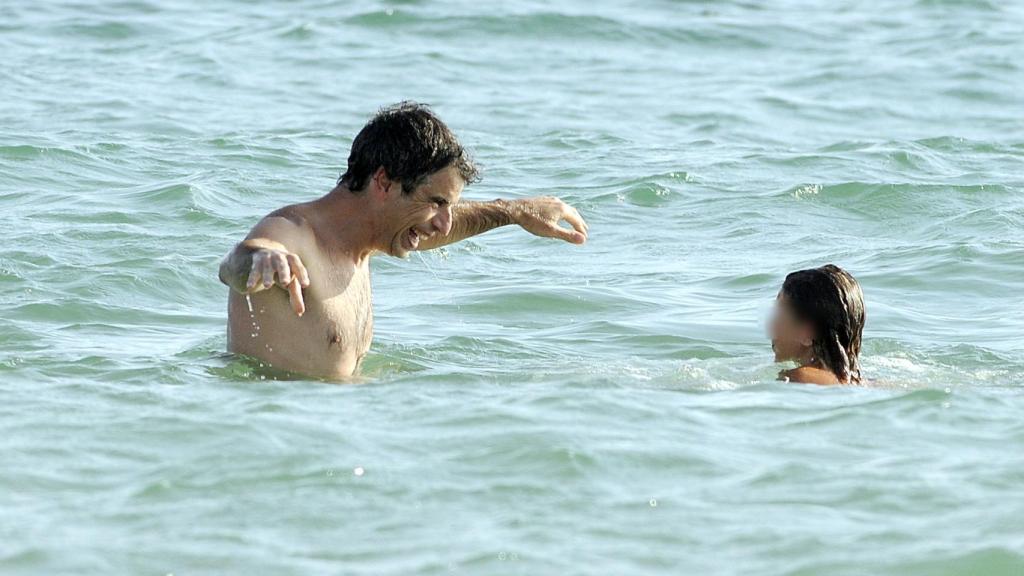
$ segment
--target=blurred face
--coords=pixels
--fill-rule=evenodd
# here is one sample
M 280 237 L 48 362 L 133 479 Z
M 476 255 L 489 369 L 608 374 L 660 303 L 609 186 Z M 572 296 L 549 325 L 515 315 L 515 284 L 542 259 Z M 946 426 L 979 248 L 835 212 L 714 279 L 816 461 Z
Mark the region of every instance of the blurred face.
M 813 328 L 809 324 L 798 319 L 793 310 L 785 294 L 781 290 L 776 299 L 769 330 L 776 362 L 805 359 L 812 351 L 813 341 Z
M 437 235 L 445 236 L 450 232 L 452 224 L 452 207 L 459 199 L 465 183 L 455 167 L 450 166 L 432 174 L 410 194 L 404 194 L 398 182 L 392 182 L 385 195 L 383 225 L 387 230 L 388 253 L 393 256 L 403 258 L 407 257 L 409 253 L 417 249 L 421 240 Z

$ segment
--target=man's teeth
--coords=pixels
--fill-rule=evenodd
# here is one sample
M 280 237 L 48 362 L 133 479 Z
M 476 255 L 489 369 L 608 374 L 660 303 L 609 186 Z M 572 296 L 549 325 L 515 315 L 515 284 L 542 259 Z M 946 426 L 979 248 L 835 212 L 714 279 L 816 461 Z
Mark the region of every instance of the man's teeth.
M 414 228 L 412 228 L 407 231 L 406 237 L 407 235 L 406 241 L 411 249 L 416 249 L 422 240 L 431 238 L 433 234 L 426 233 Z

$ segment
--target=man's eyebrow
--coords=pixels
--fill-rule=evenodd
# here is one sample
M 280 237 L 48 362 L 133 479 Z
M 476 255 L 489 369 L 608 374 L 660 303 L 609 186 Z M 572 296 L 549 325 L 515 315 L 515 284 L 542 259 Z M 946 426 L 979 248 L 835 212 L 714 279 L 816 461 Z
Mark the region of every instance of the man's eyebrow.
M 431 199 L 432 201 L 437 203 L 441 205 L 446 205 L 450 203 L 446 198 L 439 196 L 433 196 Z

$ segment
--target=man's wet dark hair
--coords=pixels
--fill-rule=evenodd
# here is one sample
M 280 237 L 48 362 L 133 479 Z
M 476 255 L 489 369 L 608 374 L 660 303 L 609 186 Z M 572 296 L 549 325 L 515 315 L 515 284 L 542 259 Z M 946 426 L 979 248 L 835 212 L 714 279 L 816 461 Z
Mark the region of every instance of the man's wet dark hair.
M 338 180 L 338 185 L 345 185 L 351 192 L 362 192 L 378 168 L 383 167 L 389 178 L 400 183 L 404 193 L 410 194 L 430 175 L 449 166 L 455 166 L 465 183 L 469 184 L 479 179 L 478 171 L 471 159 L 454 134 L 426 105 L 404 100 L 397 104 L 382 108 L 360 131 L 353 142 L 348 160 L 347 170 Z
M 819 268 L 796 271 L 786 277 L 782 289 L 799 320 L 811 323 L 815 331 L 813 346 L 815 357 L 836 374 L 840 381 L 859 383 L 861 379 L 859 357 L 866 314 L 861 287 L 849 273 L 835 265 L 829 264 Z

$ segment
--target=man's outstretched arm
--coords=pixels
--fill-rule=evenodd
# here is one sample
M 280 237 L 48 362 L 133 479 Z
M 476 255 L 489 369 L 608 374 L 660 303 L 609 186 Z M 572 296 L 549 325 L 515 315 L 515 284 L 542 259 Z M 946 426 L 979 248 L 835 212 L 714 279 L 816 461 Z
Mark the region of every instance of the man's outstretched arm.
M 427 250 L 454 243 L 501 226 L 517 224 L 534 235 L 561 239 L 574 244 L 582 244 L 587 240 L 588 226 L 576 209 L 553 197 L 539 197 L 515 200 L 496 200 L 488 202 L 461 201 L 452 206 L 452 226 L 448 235 L 443 236 L 439 234 L 421 241 L 418 250 Z M 565 228 L 559 224 L 563 221 L 567 222 L 572 228 Z

